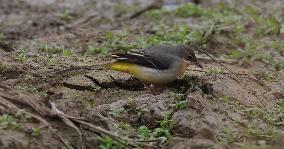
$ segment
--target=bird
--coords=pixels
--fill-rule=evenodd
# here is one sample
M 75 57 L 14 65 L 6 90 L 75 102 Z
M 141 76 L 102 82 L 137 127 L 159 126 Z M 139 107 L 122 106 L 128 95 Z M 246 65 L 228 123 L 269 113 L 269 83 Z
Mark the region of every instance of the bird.
M 193 48 L 187 45 L 177 45 L 175 46 L 161 45 L 159 46 L 152 46 L 147 48 L 141 49 L 130 49 L 129 51 L 120 53 L 114 53 L 111 55 L 116 61 L 109 64 L 108 67 L 113 70 L 123 72 L 130 74 L 134 76 L 143 82 L 153 84 L 166 84 L 172 82 L 184 73 L 187 68 L 191 63 L 196 65 L 202 68 L 202 66 L 197 61 Z

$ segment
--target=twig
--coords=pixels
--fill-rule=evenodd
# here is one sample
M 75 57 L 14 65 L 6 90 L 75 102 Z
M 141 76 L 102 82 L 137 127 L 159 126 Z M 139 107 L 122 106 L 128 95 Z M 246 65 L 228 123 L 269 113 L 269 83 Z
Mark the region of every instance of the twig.
M 146 12 L 150 10 L 156 9 L 160 9 L 163 5 L 164 4 L 163 0 L 155 0 L 153 3 L 147 6 L 136 12 L 132 14 L 127 18 L 132 19 L 133 19 L 140 16 L 141 15 Z
M 220 62 L 225 63 L 231 64 L 238 63 L 238 61 L 229 59 L 230 60 L 224 59 L 215 59 L 215 60 Z M 202 57 L 198 57 L 197 60 L 213 61 L 215 61 L 211 59 L 213 58 Z
M 0 84 L 0 88 L 4 91 L 2 92 L 0 92 L 0 96 L 1 96 L 6 99 L 10 101 L 15 102 L 20 104 L 25 105 L 30 107 L 41 115 L 43 116 L 48 115 L 48 109 L 45 107 L 41 106 L 33 101 L 36 101 L 31 98 L 31 97 L 21 93 L 13 89 L 6 86 Z
M 260 80 L 250 74 L 244 73 L 238 73 L 224 72 L 216 72 L 219 74 L 227 74 L 242 75 L 247 76 L 252 79 L 255 80 Z M 196 69 L 187 69 L 189 70 L 198 72 L 202 72 L 206 73 L 207 71 L 206 70 Z
M 72 121 L 67 118 L 65 114 L 56 107 L 56 104 L 51 101 L 49 101 L 49 102 L 51 106 L 51 114 L 54 116 L 56 116 L 60 118 L 64 123 L 73 128 L 78 132 L 79 136 L 79 142 L 77 148 L 81 148 L 81 149 L 85 148 L 85 145 L 83 144 L 83 140 L 81 131 L 80 130 Z
M 126 141 L 127 144 L 125 144 L 125 142 L 121 142 L 123 143 L 126 145 L 131 145 L 133 147 L 139 148 L 139 146 L 150 147 L 154 147 L 152 146 L 147 144 L 141 143 L 139 142 L 126 137 L 120 136 L 109 131 L 102 128 L 98 126 L 96 126 L 90 123 L 76 119 L 71 119 L 74 121 L 78 123 L 82 124 L 91 128 L 95 130 L 95 132 L 106 135 L 120 142 L 122 141 Z
M 205 54 L 209 57 L 215 62 L 219 64 L 227 70 L 233 74 L 235 74 L 235 72 L 230 69 L 225 65 L 221 62 L 217 60 L 212 56 L 202 49 L 200 48 L 196 49 L 199 51 L 200 51 Z M 241 84 L 242 84 L 241 81 L 236 78 L 233 78 L 234 80 Z
M 0 104 L 4 105 L 2 106 L 9 108 L 7 109 L 12 109 L 10 110 L 17 112 L 15 111 L 20 111 L 20 108 L 19 108 L 15 105 L 1 96 L 0 95 L 0 100 L 1 100 Z M 22 114 L 23 113 L 32 117 L 36 119 L 40 122 L 44 123 L 44 126 L 41 127 L 43 128 L 49 125 L 49 123 L 45 120 L 42 118 L 38 116 L 28 112 L 24 110 L 22 110 Z
M 6 52 L 11 52 L 17 50 L 10 45 L 0 41 L 0 49 L 2 49 Z
M 40 129 L 40 130 L 47 127 L 50 131 L 51 129 L 51 132 L 57 136 L 60 140 L 68 149 L 72 149 L 72 148 L 69 142 L 62 137 L 62 136 L 55 132 L 57 131 L 54 129 L 53 128 L 50 124 L 51 123 L 49 123 L 44 119 L 39 116 L 36 115 L 28 112 L 26 111 L 22 111 L 23 113 L 32 117 L 44 123 L 46 125 L 41 126 Z
M 91 20 L 95 17 L 99 15 L 98 14 L 97 12 L 92 12 L 92 13 L 84 17 L 79 19 L 79 20 L 76 21 L 71 24 L 66 25 L 66 29 L 67 27 L 68 29 L 76 27 L 80 25 L 81 24 L 85 24 Z
M 24 110 L 22 110 L 22 114 L 23 113 L 32 117 L 33 118 L 37 119 L 40 123 L 41 122 L 45 124 L 39 128 L 42 129 L 48 127 L 48 129 L 52 131 L 52 133 L 56 135 L 65 146 L 69 149 L 71 148 L 71 146 L 69 142 L 64 139 L 63 138 L 63 137 L 56 133 L 56 132 L 48 122 L 44 119 L 39 116 L 36 115 Z M 21 109 L 19 108 L 14 104 L 10 102 L 6 99 L 0 96 L 0 100 L 1 100 L 0 104 L 4 105 L 2 106 L 1 106 L 0 110 L 4 110 L 5 112 L 14 114 Z M 6 109 L 2 109 L 5 107 L 7 107 Z M 12 110 L 14 112 L 8 112 Z M 5 110 L 8 108 L 10 110 Z
M 150 140 L 137 140 L 137 142 L 156 142 L 160 140 L 158 139 L 154 139 Z
M 109 136 L 114 139 L 121 142 L 121 141 L 126 141 L 128 143 L 124 145 L 130 145 L 133 147 L 139 148 L 139 145 L 143 146 L 152 147 L 152 146 L 145 144 L 137 142 L 129 138 L 120 136 L 113 133 L 98 126 L 96 126 L 90 123 L 84 121 L 79 118 L 78 118 L 71 116 L 68 115 L 59 110 L 56 106 L 56 104 L 50 101 L 51 102 L 49 102 L 52 108 L 52 113 L 59 117 L 68 125 L 73 128 L 77 130 L 77 131 L 80 135 L 80 136 L 82 135 L 80 130 L 77 127 L 72 121 L 73 121 L 80 124 L 90 127 L 96 131 L 98 133 L 103 134 Z M 80 139 L 82 139 L 81 136 Z M 122 142 L 123 143 L 125 142 Z
M 0 93 L 0 100 L 1 100 L 0 104 L 4 105 L 2 106 L 1 105 L 1 110 L 3 110 L 2 107 L 6 107 L 10 110 L 14 111 L 13 112 L 13 114 L 20 110 L 13 102 L 15 102 L 28 106 L 43 116 L 49 115 L 49 113 L 46 109 L 42 109 L 42 107 L 38 105 L 39 104 L 33 102 L 32 98 L 18 92 L 12 89 L 2 85 L 0 85 L 0 89 L 2 89 Z M 43 123 L 44 125 L 39 128 L 42 129 L 48 127 L 49 130 L 58 137 L 63 144 L 69 149 L 71 149 L 71 147 L 70 143 L 57 133 L 56 133 L 55 129 L 52 128 L 51 124 L 44 119 L 39 116 L 38 116 L 27 111 L 24 110 L 21 112 L 32 117 L 33 118 L 38 120 L 38 121 Z M 7 95 L 9 94 L 13 94 L 15 96 Z M 1 93 L 4 91 L 5 91 L 5 93 Z M 7 112 L 8 112 L 8 110 L 4 110 Z

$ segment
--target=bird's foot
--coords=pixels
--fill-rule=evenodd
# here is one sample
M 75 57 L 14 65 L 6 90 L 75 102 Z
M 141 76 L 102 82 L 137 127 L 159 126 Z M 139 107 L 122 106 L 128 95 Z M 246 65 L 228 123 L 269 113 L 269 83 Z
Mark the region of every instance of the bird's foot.
M 150 84 L 148 87 L 147 85 L 145 89 L 149 91 L 147 92 L 151 92 L 149 93 L 153 94 L 157 95 L 162 93 L 166 88 L 166 86 L 158 85 Z

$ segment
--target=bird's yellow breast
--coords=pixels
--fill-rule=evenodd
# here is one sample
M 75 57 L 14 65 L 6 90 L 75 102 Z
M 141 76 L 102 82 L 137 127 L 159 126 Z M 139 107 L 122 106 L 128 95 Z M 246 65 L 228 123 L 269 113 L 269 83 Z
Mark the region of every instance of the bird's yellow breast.
M 109 68 L 114 70 L 128 73 L 133 75 L 139 79 L 146 82 L 158 84 L 162 84 L 171 82 L 178 78 L 178 76 L 179 76 L 184 73 L 185 70 L 188 65 L 186 63 L 180 62 L 174 64 L 171 68 L 166 70 L 162 70 L 141 66 L 134 64 L 123 62 L 115 62 L 111 64 L 110 63 Z
M 127 63 L 123 62 L 115 62 L 109 65 L 110 69 L 112 69 L 118 71 L 125 72 L 133 75 L 137 75 L 137 74 L 141 73 L 139 69 L 136 64 Z

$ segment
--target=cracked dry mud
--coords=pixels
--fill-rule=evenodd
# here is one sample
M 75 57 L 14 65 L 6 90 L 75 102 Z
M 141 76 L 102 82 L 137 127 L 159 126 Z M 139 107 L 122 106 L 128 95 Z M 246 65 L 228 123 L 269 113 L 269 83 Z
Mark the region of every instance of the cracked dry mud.
M 237 132 L 242 132 L 251 122 L 239 105 L 259 107 L 265 109 L 272 109 L 284 95 L 278 92 L 283 85 L 283 78 L 276 82 L 269 82 L 256 79 L 246 75 L 220 74 L 207 75 L 203 72 L 191 71 L 196 68 L 192 65 L 187 72 L 176 81 L 163 87 L 157 91 L 152 91 L 144 88 L 140 81 L 127 74 L 103 69 L 91 70 L 83 69 L 87 66 L 98 66 L 111 62 L 108 56 L 79 56 L 89 43 L 101 41 L 100 35 L 110 30 L 119 30 L 122 23 L 112 24 L 107 16 L 111 16 L 114 12 L 102 14 L 106 8 L 110 8 L 112 1 L 96 2 L 85 0 L 81 2 L 74 0 L 72 2 L 51 0 L 45 1 L 28 0 L 24 1 L 18 0 L 0 2 L 0 28 L 6 37 L 7 43 L 19 48 L 23 47 L 27 48 L 27 60 L 23 63 L 18 60 L 18 51 L 12 51 L 8 52 L 0 48 L 0 84 L 8 86 L 23 93 L 37 98 L 37 103 L 46 104 L 46 100 L 51 100 L 66 114 L 82 118 L 91 123 L 116 133 L 122 136 L 137 136 L 136 128 L 144 125 L 151 129 L 158 128 L 166 113 L 170 113 L 170 121 L 169 128 L 172 138 L 158 148 L 197 148 L 241 148 L 240 143 L 229 146 L 222 144 L 218 140 L 219 132 L 226 127 L 230 127 Z M 38 122 L 27 120 L 18 120 L 20 127 L 14 130 L 0 129 L 0 148 L 63 148 L 64 144 L 48 130 L 42 129 L 39 137 L 31 136 L 31 129 L 40 126 Z M 73 47 L 78 56 L 66 57 L 54 54 L 53 62 L 49 63 L 45 53 L 32 43 L 53 43 L 57 42 L 67 47 Z M 64 8 L 70 10 L 72 17 L 76 20 L 94 10 L 95 7 L 98 14 L 92 21 L 70 30 L 65 28 L 68 24 L 60 19 L 59 15 Z M 54 119 L 48 119 L 60 135 L 76 146 L 78 135 L 75 130 Z M 84 136 L 87 148 L 99 148 L 100 140 L 91 131 L 85 130 Z M 234 64 L 224 64 L 236 72 L 247 73 L 254 76 L 258 69 L 256 66 L 245 67 Z M 174 109 L 173 104 L 176 98 L 172 93 L 182 94 L 189 91 L 184 98 L 186 108 L 179 110 Z M 210 66 L 222 68 L 218 63 L 201 60 L 200 62 L 205 68 Z M 260 119 L 251 120 L 264 130 L 269 124 Z M 283 142 L 280 137 L 273 142 L 269 142 L 270 147 L 279 147 Z M 122 123 L 129 124 L 131 128 L 118 130 L 117 126 Z M 143 24 L 143 17 L 130 23 Z M 226 96 L 231 98 L 229 102 L 224 102 L 222 98 Z M 120 0 L 120 3 L 132 4 L 132 2 Z M 34 112 L 22 105 L 19 107 Z M 259 140 L 251 138 L 251 143 Z M 146 3 L 141 0 L 136 3 Z M 233 79 L 237 78 L 241 83 Z M 212 0 L 210 4 L 216 2 Z

